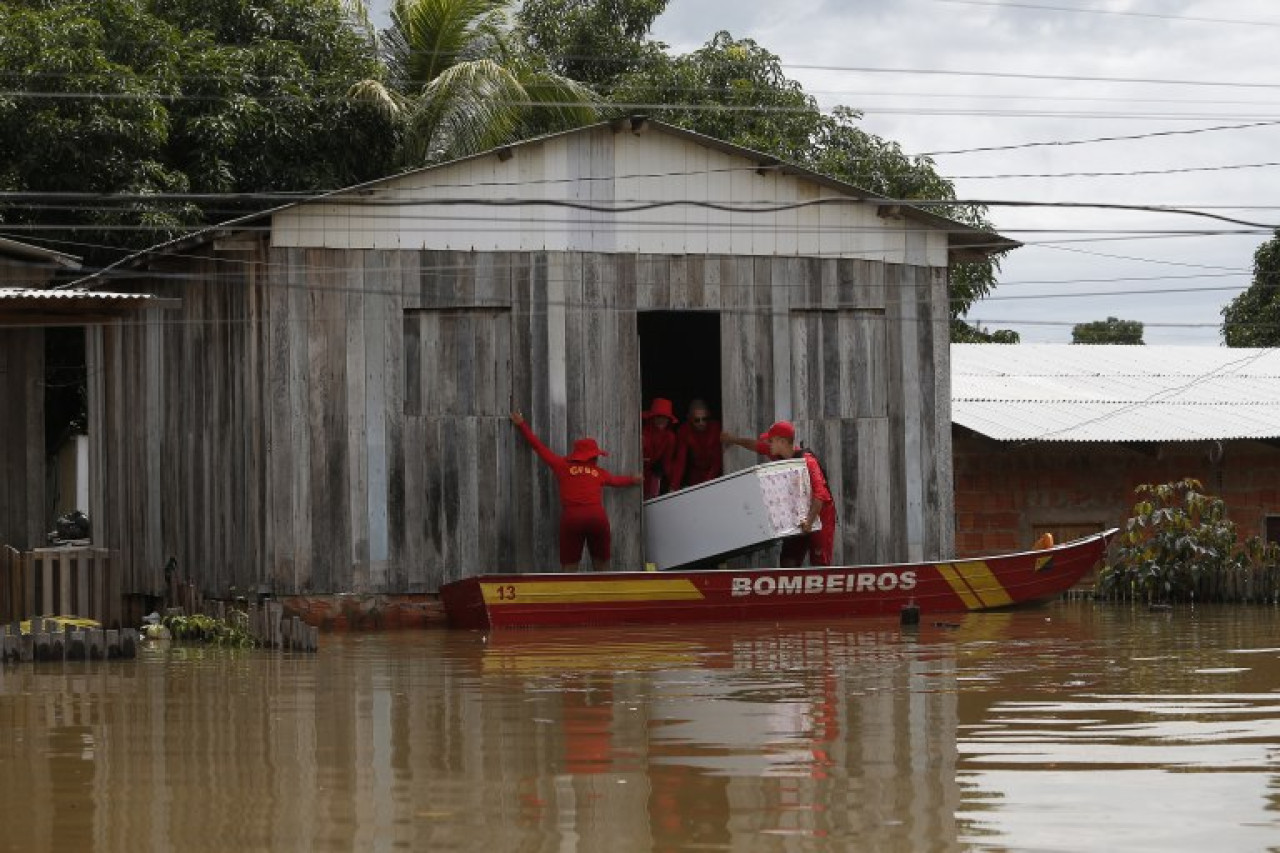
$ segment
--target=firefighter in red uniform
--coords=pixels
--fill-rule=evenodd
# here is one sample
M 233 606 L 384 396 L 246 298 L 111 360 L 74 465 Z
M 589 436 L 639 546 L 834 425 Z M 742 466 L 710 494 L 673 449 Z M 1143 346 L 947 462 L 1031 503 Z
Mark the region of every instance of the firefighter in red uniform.
M 831 566 L 837 519 L 833 499 L 820 464 L 812 452 L 796 446 L 794 425 L 787 421 L 777 421 L 755 441 L 723 432 L 720 441 L 750 450 L 774 460 L 793 458 L 804 458 L 809 473 L 811 497 L 809 511 L 798 525 L 805 534 L 785 539 L 779 559 L 782 567 L 799 567 L 807 555 L 811 566 Z M 821 529 L 812 530 L 814 521 L 821 519 Z
M 674 415 L 671 401 L 664 398 L 655 398 L 650 409 L 642 413 L 642 440 L 644 464 L 644 499 L 658 497 L 663 491 L 663 479 L 670 488 L 672 482 L 673 466 L 675 453 L 676 435 L 670 426 L 678 422 Z
M 695 398 L 689 405 L 687 422 L 682 424 L 676 434 L 674 462 L 672 468 L 671 486 L 673 490 L 702 483 L 720 477 L 723 473 L 723 455 L 720 423 L 710 418 L 710 409 L 704 401 Z
M 561 569 L 567 572 L 576 571 L 585 543 L 595 571 L 608 571 L 611 554 L 611 532 L 608 517 L 603 506 L 602 493 L 604 487 L 622 487 L 638 485 L 641 481 L 638 477 L 615 475 L 598 466 L 598 458 L 607 454 L 591 436 L 576 439 L 571 453 L 563 458 L 547 448 L 532 431 L 519 411 L 511 412 L 510 418 L 540 458 L 551 468 L 557 479 L 561 504 L 561 515 L 559 525 L 559 546 Z

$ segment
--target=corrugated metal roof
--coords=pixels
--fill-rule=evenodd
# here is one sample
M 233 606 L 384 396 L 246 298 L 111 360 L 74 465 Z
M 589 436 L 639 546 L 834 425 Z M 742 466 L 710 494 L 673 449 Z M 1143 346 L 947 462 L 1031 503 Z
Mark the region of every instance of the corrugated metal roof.
M 1004 441 L 1142 442 L 1280 438 L 1280 349 L 1240 349 L 1172 346 L 956 344 L 952 346 L 952 422 L 991 438 Z
M 63 301 L 88 301 L 92 302 L 107 301 L 129 302 L 134 301 L 145 301 L 155 298 L 149 294 L 127 293 L 117 293 L 83 290 L 65 290 L 30 288 L 8 288 L 0 287 L 0 299 L 35 303 L 54 300 Z
M 49 289 L 0 287 L 0 328 L 15 326 L 81 326 L 110 321 L 150 308 L 171 308 L 180 306 L 180 300 L 159 298 L 149 294 L 89 291 L 77 289 Z

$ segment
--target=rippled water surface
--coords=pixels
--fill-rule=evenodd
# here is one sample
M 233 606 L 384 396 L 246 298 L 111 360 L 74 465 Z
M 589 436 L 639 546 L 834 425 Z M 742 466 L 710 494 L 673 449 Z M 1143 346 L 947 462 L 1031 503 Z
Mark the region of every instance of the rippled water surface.
M 318 655 L 151 647 L 134 662 L 0 667 L 0 850 L 582 850 L 1280 850 L 1280 613 L 1271 608 L 1151 612 L 1084 603 L 1019 613 L 975 615 L 903 630 L 893 621 L 474 633 L 434 631 L 324 637 Z

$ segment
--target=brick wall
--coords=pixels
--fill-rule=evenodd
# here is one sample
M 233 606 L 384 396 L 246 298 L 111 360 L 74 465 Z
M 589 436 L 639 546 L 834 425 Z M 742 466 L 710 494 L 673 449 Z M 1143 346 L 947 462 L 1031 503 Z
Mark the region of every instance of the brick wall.
M 1189 477 L 1201 480 L 1207 492 L 1225 499 L 1230 518 L 1237 523 L 1241 538 L 1263 533 L 1267 515 L 1280 515 L 1280 448 L 1253 441 L 1223 441 L 1221 455 L 1215 462 L 1213 442 L 1179 442 L 1139 447 L 1101 443 L 1045 443 L 1021 445 L 995 442 L 957 427 L 953 434 L 957 556 L 970 556 L 1028 548 L 1042 529 L 1054 530 L 1056 538 L 1110 526 L 1123 527 L 1136 500 L 1133 488 L 1142 483 L 1165 483 Z

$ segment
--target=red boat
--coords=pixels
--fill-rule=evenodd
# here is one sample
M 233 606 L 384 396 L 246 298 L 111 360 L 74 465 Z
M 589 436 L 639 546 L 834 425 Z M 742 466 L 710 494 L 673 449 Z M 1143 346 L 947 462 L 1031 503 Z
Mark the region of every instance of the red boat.
M 782 620 L 896 614 L 912 604 L 924 615 L 1007 608 L 1044 602 L 1070 589 L 1101 560 L 1115 529 L 1046 549 L 957 561 L 814 568 L 725 569 L 583 573 L 490 574 L 455 581 L 440 588 L 441 599 L 451 627 L 473 629 L 539 626 Z

